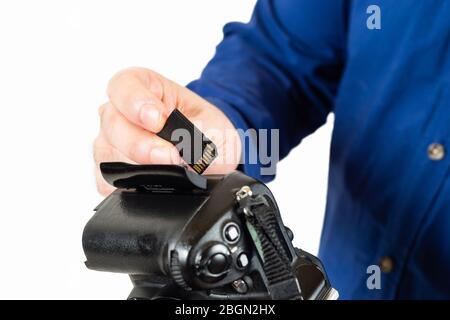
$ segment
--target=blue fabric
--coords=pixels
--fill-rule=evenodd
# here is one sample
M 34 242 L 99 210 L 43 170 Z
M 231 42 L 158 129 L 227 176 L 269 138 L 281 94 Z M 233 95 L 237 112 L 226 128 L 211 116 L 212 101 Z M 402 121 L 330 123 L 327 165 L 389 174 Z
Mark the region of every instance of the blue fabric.
M 188 87 L 210 100 L 227 114 L 237 128 L 280 128 L 280 153 L 283 157 L 305 137 L 324 124 L 329 113 L 336 114 L 332 139 L 326 215 L 319 254 L 334 285 L 345 299 L 450 298 L 450 1 L 432 0 L 363 0 L 353 1 L 331 0 L 259 0 L 249 23 L 229 23 L 224 28 L 224 38 L 199 79 L 191 83 Z M 391 256 L 395 264 L 392 272 L 381 274 L 381 290 L 369 290 L 366 285 L 368 265 L 378 264 L 383 256 Z M 369 5 L 378 5 L 381 10 L 381 29 L 369 30 L 365 23 L 370 15 L 366 12 Z M 427 147 L 434 142 L 442 144 L 448 153 L 441 161 L 433 161 L 428 156 Z M 260 163 L 241 167 L 245 172 L 264 181 L 269 181 L 274 176 L 260 176 Z

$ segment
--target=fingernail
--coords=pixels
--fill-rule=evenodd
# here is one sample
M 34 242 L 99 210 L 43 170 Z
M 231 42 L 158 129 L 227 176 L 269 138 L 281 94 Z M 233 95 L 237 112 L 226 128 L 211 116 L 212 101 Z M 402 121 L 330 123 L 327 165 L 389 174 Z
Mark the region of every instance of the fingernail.
M 170 148 L 160 147 L 154 147 L 151 151 L 150 155 L 150 159 L 152 163 L 157 164 L 170 164 L 172 161 L 172 157 Z
M 160 125 L 161 113 L 158 107 L 147 105 L 143 105 L 141 108 L 140 115 L 141 121 L 144 125 L 144 126 L 152 131 L 156 131 L 159 127 Z

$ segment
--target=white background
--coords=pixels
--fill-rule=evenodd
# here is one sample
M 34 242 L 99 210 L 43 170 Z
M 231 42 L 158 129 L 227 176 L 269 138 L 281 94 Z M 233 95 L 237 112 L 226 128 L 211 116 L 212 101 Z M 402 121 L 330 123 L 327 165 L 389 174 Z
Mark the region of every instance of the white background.
M 222 26 L 229 21 L 248 21 L 255 0 L 137 1 L 48 1 L 17 0 L 0 2 L 0 125 L 1 158 L 0 185 L 0 298 L 61 299 L 124 299 L 131 287 L 126 275 L 112 274 L 90 271 L 85 268 L 81 240 L 83 227 L 92 214 L 92 210 L 101 199 L 94 186 L 91 144 L 98 130 L 97 107 L 106 100 L 105 86 L 110 76 L 120 69 L 130 66 L 143 66 L 151 68 L 184 85 L 198 77 L 203 67 L 212 56 L 216 45 L 222 37 Z M 286 223 L 295 231 L 295 244 L 313 253 L 317 253 L 325 203 L 328 155 L 331 126 L 330 122 L 306 140 L 280 163 L 277 179 L 270 186 L 277 199 Z

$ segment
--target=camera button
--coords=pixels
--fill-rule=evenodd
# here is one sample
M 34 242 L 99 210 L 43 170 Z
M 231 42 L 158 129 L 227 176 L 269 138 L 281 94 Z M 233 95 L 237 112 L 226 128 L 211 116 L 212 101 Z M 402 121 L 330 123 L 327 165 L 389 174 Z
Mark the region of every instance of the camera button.
M 224 236 L 227 241 L 231 243 L 234 243 L 238 241 L 240 236 L 240 230 L 238 226 L 235 223 L 231 222 L 227 224 L 224 229 Z
M 209 272 L 213 274 L 219 274 L 223 272 L 227 269 L 229 263 L 228 258 L 227 256 L 222 253 L 217 253 L 210 257 L 207 263 L 207 267 Z
M 240 254 L 237 259 L 237 264 L 239 268 L 244 268 L 248 265 L 249 261 L 247 254 L 243 252 L 243 253 Z

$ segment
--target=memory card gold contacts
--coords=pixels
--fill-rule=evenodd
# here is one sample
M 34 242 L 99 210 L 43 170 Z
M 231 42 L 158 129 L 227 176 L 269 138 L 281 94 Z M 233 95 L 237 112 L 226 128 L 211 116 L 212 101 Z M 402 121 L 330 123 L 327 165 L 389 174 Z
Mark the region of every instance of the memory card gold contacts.
M 188 119 L 177 109 L 175 109 L 168 118 L 162 130 L 157 135 L 163 139 L 171 143 L 176 146 L 182 159 L 198 174 L 202 174 L 209 166 L 217 156 L 217 150 L 215 144 L 210 140 Z M 182 140 L 187 138 L 190 140 L 186 142 Z M 185 150 L 187 146 L 190 150 Z M 200 146 L 202 150 L 198 150 Z M 182 132 L 178 131 L 180 128 Z

